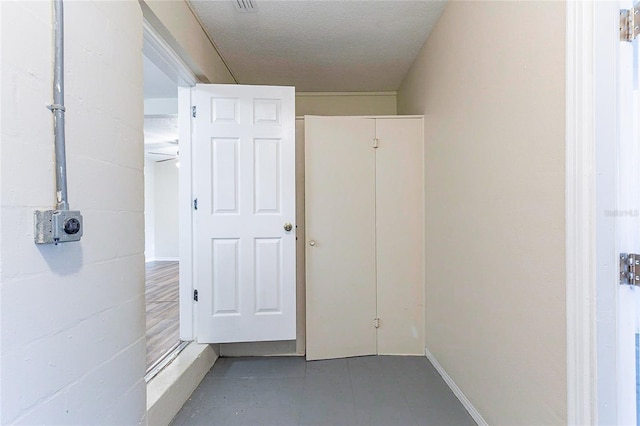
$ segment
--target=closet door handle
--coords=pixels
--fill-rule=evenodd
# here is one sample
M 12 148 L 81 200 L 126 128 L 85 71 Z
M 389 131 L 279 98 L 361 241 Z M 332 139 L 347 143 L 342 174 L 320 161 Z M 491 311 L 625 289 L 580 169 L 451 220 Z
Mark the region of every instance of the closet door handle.
M 314 240 L 310 240 L 309 243 L 309 245 L 313 247 L 314 245 L 315 247 L 316 243 Z
M 287 223 L 284 224 L 284 230 L 288 232 L 292 230 L 293 227 L 292 224 L 287 222 Z

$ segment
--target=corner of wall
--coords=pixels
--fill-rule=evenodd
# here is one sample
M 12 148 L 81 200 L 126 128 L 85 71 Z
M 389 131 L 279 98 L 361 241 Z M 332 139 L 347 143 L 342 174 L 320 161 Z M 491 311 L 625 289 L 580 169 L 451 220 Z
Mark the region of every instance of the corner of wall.
M 562 2 L 449 2 L 398 90 L 398 113 L 425 115 L 426 207 L 426 342 L 432 353 L 437 355 L 448 375 L 491 423 L 566 424 L 566 344 L 565 209 L 565 182 L 566 4 Z M 477 271 L 472 288 L 462 289 L 450 282 L 462 246 L 470 268 Z

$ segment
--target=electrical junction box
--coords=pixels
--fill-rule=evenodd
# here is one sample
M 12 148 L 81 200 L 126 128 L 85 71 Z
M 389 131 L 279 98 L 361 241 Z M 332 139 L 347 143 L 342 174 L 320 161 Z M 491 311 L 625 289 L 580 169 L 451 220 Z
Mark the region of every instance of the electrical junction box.
M 34 211 L 34 239 L 36 244 L 56 244 L 66 242 L 79 241 L 83 234 L 83 223 L 80 211 L 64 210 L 49 210 L 45 211 Z

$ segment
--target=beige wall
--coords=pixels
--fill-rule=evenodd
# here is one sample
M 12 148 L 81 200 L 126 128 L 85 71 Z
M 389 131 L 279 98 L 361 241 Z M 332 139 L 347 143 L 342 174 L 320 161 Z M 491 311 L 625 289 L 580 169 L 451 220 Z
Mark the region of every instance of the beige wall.
M 340 116 L 383 115 L 396 115 L 397 101 L 396 92 L 300 92 L 296 94 L 296 116 L 313 115 Z
M 233 84 L 235 81 L 196 18 L 184 0 L 139 0 L 145 19 L 151 23 L 154 28 L 175 51 L 203 83 L 226 83 Z
M 428 348 L 490 425 L 566 424 L 565 243 L 564 213 L 565 173 L 565 4 L 560 2 L 450 2 L 398 91 L 399 114 L 425 114 L 426 162 L 426 340 Z

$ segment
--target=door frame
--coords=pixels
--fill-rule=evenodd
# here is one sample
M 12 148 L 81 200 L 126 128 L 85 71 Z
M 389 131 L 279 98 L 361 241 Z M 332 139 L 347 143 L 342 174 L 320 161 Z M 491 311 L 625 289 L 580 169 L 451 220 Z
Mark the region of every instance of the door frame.
M 191 88 L 200 81 L 195 74 L 145 17 L 143 24 L 143 35 L 144 45 L 143 54 L 153 61 L 164 73 L 177 81 L 178 89 L 178 115 L 180 164 L 179 173 L 179 263 L 180 267 L 179 278 L 179 317 L 180 339 L 184 341 L 193 341 L 195 336 L 195 316 L 193 298 L 194 281 L 193 244 L 193 222 L 191 206 L 191 198 L 193 193 L 192 180 L 191 117 Z
M 606 218 L 606 211 L 615 205 L 615 151 L 611 149 L 611 141 L 617 140 L 617 110 L 618 50 L 615 43 L 619 43 L 618 18 L 621 2 L 602 2 L 595 0 L 567 1 L 566 18 L 566 252 L 567 384 L 567 421 L 569 425 L 617 424 L 617 399 L 616 362 L 617 358 L 616 321 L 617 316 L 616 289 L 611 283 L 617 281 L 617 265 L 615 255 L 615 229 L 611 217 Z
M 593 45 L 593 33 L 595 28 L 594 1 L 588 0 L 582 2 L 567 2 L 566 29 L 566 231 L 566 273 L 567 367 L 567 424 L 572 425 L 589 425 L 594 423 L 596 394 L 594 385 L 596 376 L 595 339 L 595 271 L 593 266 L 595 262 L 595 148 L 593 70 L 594 66 Z

